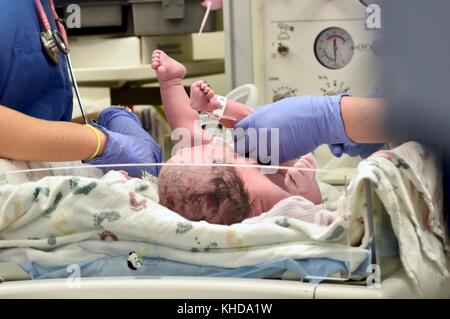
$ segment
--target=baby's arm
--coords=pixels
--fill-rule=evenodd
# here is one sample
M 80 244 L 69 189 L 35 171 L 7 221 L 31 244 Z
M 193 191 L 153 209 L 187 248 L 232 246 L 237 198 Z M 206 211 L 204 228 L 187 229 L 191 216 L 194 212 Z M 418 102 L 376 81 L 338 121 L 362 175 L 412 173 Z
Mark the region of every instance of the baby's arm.
M 201 129 L 198 113 L 190 107 L 190 101 L 182 83 L 182 80 L 186 74 L 186 70 L 184 66 L 170 57 L 160 50 L 155 50 L 152 56 L 152 68 L 155 70 L 160 86 L 161 95 L 164 108 L 171 130 L 174 131 L 178 129 L 186 129 L 190 135 L 190 142 L 183 141 L 187 146 L 191 146 L 196 143 L 208 143 L 212 140 L 212 136 Z M 180 139 L 183 137 L 180 134 Z

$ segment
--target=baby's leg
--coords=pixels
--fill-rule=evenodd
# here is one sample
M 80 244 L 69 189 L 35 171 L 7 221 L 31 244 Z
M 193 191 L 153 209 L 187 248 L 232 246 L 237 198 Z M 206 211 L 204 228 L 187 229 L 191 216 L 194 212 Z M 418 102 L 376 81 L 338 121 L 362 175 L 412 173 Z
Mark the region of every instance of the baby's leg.
M 185 91 L 182 81 L 186 74 L 186 70 L 184 66 L 164 53 L 163 51 L 155 50 L 152 56 L 152 67 L 155 71 L 159 82 L 162 100 L 166 115 L 170 126 L 172 130 L 179 128 L 186 128 L 191 127 L 198 118 L 197 112 L 191 109 L 189 98 Z

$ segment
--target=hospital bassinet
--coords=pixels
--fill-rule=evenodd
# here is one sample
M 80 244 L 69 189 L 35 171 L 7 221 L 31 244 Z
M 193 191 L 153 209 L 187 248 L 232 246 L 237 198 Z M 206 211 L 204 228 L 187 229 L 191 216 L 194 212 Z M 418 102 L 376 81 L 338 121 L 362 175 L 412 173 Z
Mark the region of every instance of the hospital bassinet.
M 180 241 L 170 247 L 163 246 L 171 240 L 167 238 L 138 237 L 142 230 L 136 223 L 146 223 L 145 219 L 136 219 L 124 224 L 128 230 L 111 227 L 119 218 L 107 210 L 94 216 L 98 224 L 90 229 L 83 225 L 84 212 L 64 216 L 53 204 L 36 208 L 34 214 L 61 213 L 54 221 L 63 233 L 58 236 L 31 237 L 21 234 L 23 224 L 6 231 L 19 234 L 9 237 L 3 228 L 0 273 L 0 294 L 2 298 L 34 297 L 83 298 L 107 297 L 116 298 L 350 298 L 424 297 L 402 264 L 395 235 L 387 218 L 379 218 L 383 206 L 377 193 L 378 184 L 366 177 L 360 185 L 364 190 L 356 201 L 364 201 L 360 215 L 364 221 L 362 237 L 355 242 L 354 234 L 347 233 L 339 240 L 329 243 L 312 228 L 288 219 L 274 220 L 275 226 L 282 230 L 278 241 L 258 241 L 250 228 L 230 228 L 225 230 L 226 242 L 222 243 L 207 223 L 194 225 L 219 242 L 200 243 L 204 239 L 196 236 L 199 246 L 188 249 Z M 52 190 L 59 190 L 55 194 L 64 193 L 64 187 L 80 195 L 89 191 L 92 182 L 103 174 L 91 168 L 70 167 L 65 169 L 19 170 L 5 175 L 13 176 L 22 193 L 10 195 L 24 200 L 28 191 L 31 199 L 52 197 Z M 118 185 L 124 188 L 127 194 L 135 193 L 133 207 L 145 206 L 138 192 L 145 192 L 149 199 L 154 195 L 138 180 L 130 182 L 121 181 L 116 172 L 110 172 L 106 188 L 100 190 L 107 201 L 114 202 L 104 190 L 114 195 L 112 188 Z M 428 297 L 450 297 L 450 280 L 444 276 L 440 282 L 441 288 L 426 291 Z M 133 253 L 139 255 L 143 267 L 134 270 L 129 267 L 129 256 Z M 191 226 L 175 219 L 175 233 L 189 233 Z M 302 235 L 297 240 L 285 231 L 288 223 L 291 230 L 298 226 Z M 330 231 L 333 236 L 339 237 L 340 227 L 352 229 L 347 220 Z M 146 209 L 158 217 L 159 204 L 150 201 Z M 21 206 L 13 201 L 13 206 L 2 205 L 4 223 L 7 209 Z M 272 225 L 257 225 L 268 234 L 276 228 Z M 69 232 L 74 223 L 79 227 L 76 234 Z M 98 235 L 97 240 L 91 238 L 90 231 Z M 91 204 L 89 199 L 78 208 Z M 346 199 L 340 205 L 352 204 Z M 61 241 L 53 250 L 51 244 Z M 360 232 L 360 228 L 355 228 L 354 233 Z M 167 227 L 163 224 L 154 227 Z

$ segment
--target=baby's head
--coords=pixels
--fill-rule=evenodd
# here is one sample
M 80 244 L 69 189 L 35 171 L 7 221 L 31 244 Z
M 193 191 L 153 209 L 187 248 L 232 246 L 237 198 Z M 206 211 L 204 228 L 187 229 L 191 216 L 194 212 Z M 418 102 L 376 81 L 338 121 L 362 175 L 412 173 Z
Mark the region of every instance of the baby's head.
M 158 179 L 158 188 L 161 204 L 192 221 L 206 221 L 213 224 L 231 225 L 242 221 L 249 216 L 250 210 L 249 197 L 239 176 L 235 168 L 231 167 L 167 166 L 162 169 Z
M 249 197 L 238 171 L 234 167 L 214 166 L 165 166 L 162 169 L 158 178 L 158 190 L 161 204 L 192 221 L 206 221 L 213 224 L 231 225 L 242 221 L 250 215 L 251 210 Z M 186 157 L 196 154 L 203 153 L 208 150 L 208 146 L 195 148 L 190 148 L 184 149 L 171 159 L 168 163 L 191 163 L 195 161 L 186 159 Z M 209 164 L 219 162 L 211 157 L 202 157 L 194 162 L 201 164 Z

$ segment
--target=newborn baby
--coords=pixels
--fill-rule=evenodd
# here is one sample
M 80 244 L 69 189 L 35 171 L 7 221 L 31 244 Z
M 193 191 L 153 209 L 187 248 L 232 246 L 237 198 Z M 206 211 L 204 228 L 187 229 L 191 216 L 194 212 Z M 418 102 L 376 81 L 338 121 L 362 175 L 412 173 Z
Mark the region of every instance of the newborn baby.
M 161 51 L 156 49 L 152 56 L 152 67 L 156 72 L 160 87 L 162 100 L 167 118 L 172 131 L 182 129 L 189 132 L 188 140 L 181 141 L 186 147 L 179 150 L 167 163 L 222 164 L 243 164 L 239 167 L 232 167 L 208 165 L 200 166 L 167 166 L 162 168 L 158 180 L 158 188 L 161 204 L 192 221 L 206 221 L 210 223 L 229 225 L 241 222 L 245 219 L 256 216 L 268 211 L 280 201 L 293 195 L 299 195 L 318 205 L 322 201 L 319 188 L 315 178 L 315 173 L 310 171 L 300 171 L 292 169 L 268 175 L 262 174 L 260 168 L 244 166 L 257 164 L 254 160 L 242 157 L 222 141 L 201 129 L 198 111 L 211 112 L 217 109 L 220 105 L 213 90 L 204 82 L 195 82 L 191 88 L 191 98 L 186 94 L 182 81 L 186 74 L 185 67 Z M 234 101 L 228 101 L 222 124 L 229 129 L 254 111 L 249 106 L 240 104 Z M 310 155 L 306 155 L 296 162 L 284 163 L 283 166 L 291 166 L 295 168 L 316 168 L 315 159 Z M 184 138 L 180 135 L 179 142 Z

